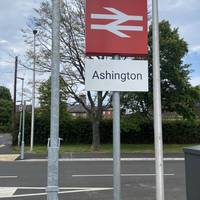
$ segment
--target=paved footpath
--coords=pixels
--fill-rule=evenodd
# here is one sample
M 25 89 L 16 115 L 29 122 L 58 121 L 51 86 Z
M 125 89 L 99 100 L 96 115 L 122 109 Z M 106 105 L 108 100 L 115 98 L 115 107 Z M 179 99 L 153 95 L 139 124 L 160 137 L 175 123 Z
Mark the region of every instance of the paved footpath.
M 69 158 L 65 155 L 60 161 L 59 176 L 59 183 L 60 189 L 59 200 L 78 200 L 113 200 L 112 165 L 112 158 L 108 155 L 103 155 L 94 158 L 85 154 L 78 158 L 76 153 Z M 0 200 L 5 199 L 12 200 L 16 199 L 25 200 L 42 200 L 47 199 L 45 190 L 47 177 L 47 161 L 44 154 L 39 160 L 36 155 L 32 156 L 29 153 L 29 159 L 22 161 L 18 160 L 10 162 L 0 162 Z M 139 154 L 137 155 L 124 157 L 123 155 L 121 170 L 122 200 L 155 200 L 155 162 L 152 155 L 145 155 Z M 185 176 L 183 155 L 181 154 L 178 158 L 168 155 L 164 162 L 165 170 L 165 192 L 166 200 L 186 200 L 185 189 Z
M 12 138 L 11 134 L 0 134 L 0 154 L 7 154 L 11 152 L 12 146 Z

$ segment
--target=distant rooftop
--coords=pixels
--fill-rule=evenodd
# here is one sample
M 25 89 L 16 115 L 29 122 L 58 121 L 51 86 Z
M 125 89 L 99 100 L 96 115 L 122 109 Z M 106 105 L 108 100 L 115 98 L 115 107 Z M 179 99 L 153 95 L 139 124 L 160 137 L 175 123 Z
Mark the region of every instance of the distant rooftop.
M 71 113 L 86 113 L 86 109 L 80 104 L 76 104 L 74 105 L 68 105 L 67 111 Z

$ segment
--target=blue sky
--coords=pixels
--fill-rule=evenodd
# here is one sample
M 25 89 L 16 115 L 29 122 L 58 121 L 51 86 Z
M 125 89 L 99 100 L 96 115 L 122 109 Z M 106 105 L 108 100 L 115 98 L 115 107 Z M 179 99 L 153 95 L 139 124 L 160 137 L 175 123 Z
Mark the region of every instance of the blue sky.
M 33 17 L 34 13 L 33 8 L 39 7 L 41 0 L 7 0 L 5 1 L 1 0 L 0 3 L 0 85 L 3 85 L 9 88 L 13 94 L 13 89 L 14 67 L 14 57 L 19 55 L 19 58 L 22 58 L 24 54 L 27 47 L 23 40 L 24 40 L 22 34 L 21 29 L 26 27 L 26 25 L 32 15 Z M 26 80 L 26 84 L 27 90 L 32 86 L 28 82 L 32 80 L 32 72 L 21 67 L 19 67 L 18 74 L 19 77 L 24 77 Z M 20 86 L 21 84 L 19 80 L 18 85 L 18 90 L 20 93 Z M 27 92 L 28 99 L 30 95 L 29 96 Z
M 14 60 L 13 56 L 17 55 L 22 57 L 26 49 L 26 45 L 23 40 L 21 29 L 25 27 L 29 18 L 34 15 L 33 8 L 37 8 L 42 0 L 1 0 L 0 3 L 0 85 L 3 85 L 9 88 L 13 92 Z M 160 19 L 164 19 L 169 20 L 173 27 L 178 27 L 180 34 L 189 45 L 189 51 L 188 55 L 184 59 L 184 61 L 191 64 L 191 70 L 194 70 L 191 74 L 191 83 L 194 85 L 200 84 L 200 39 L 199 35 L 200 31 L 200 14 L 199 10 L 200 6 L 200 0 L 159 0 L 159 13 Z M 32 78 L 32 74 L 31 72 L 20 67 L 18 75 L 26 77 L 26 84 L 29 89 L 28 83 Z M 20 86 L 20 83 L 17 85 Z M 38 78 L 40 78 L 38 74 Z
M 182 38 L 188 43 L 189 51 L 187 55 L 184 59 L 185 63 L 191 64 L 191 70 L 193 71 L 190 76 L 191 76 L 191 81 L 192 85 L 199 85 L 200 83 L 200 39 L 199 35 L 200 31 L 200 14 L 199 10 L 200 6 L 200 1 L 198 0 L 159 0 L 159 13 L 160 19 L 167 19 L 171 23 L 173 27 L 177 27 L 179 28 L 179 32 Z

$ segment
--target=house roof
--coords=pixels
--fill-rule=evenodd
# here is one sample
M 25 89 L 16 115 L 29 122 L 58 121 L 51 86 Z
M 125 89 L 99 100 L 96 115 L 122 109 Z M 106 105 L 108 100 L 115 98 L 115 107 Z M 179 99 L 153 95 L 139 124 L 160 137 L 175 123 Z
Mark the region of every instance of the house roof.
M 67 111 L 70 113 L 87 113 L 86 109 L 80 104 L 76 104 L 74 105 L 68 105 Z M 112 108 L 107 108 L 103 107 L 103 111 L 112 111 Z
M 85 108 L 80 104 L 76 104 L 78 105 L 68 105 L 67 111 L 71 113 L 86 113 L 87 112 Z

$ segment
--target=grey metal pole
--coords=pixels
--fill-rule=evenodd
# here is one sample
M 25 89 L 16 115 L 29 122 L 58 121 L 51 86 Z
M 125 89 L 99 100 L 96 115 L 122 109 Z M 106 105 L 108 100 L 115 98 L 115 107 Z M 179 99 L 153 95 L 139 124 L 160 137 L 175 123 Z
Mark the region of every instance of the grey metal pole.
M 153 16 L 153 68 L 153 90 L 154 110 L 154 137 L 155 143 L 156 171 L 156 199 L 159 200 L 164 200 L 164 189 L 163 158 L 163 150 L 162 129 L 162 122 L 161 105 L 161 101 L 160 70 L 160 65 L 159 44 L 159 31 L 158 10 L 158 0 L 152 0 Z
M 18 58 L 16 55 L 15 60 L 15 64 L 14 79 L 14 88 L 13 103 L 13 112 L 12 121 L 12 125 L 13 135 L 15 135 L 16 121 L 16 98 L 17 82 L 17 72 L 18 68 L 17 70 L 18 66 Z
M 50 200 L 58 200 L 58 193 L 59 189 L 58 184 L 58 178 L 59 158 L 59 148 L 60 144 L 59 137 L 59 92 L 60 84 L 59 86 L 60 64 L 60 53 L 59 55 L 60 47 L 60 38 L 59 34 L 60 30 L 60 0 L 52 0 L 52 59 L 51 80 L 51 123 L 50 138 L 48 144 L 48 174 L 47 199 Z
M 113 194 L 114 200 L 121 200 L 121 179 L 120 174 L 121 176 L 120 167 L 121 169 L 120 156 L 120 92 L 113 92 L 113 179 L 114 189 Z M 119 56 L 115 56 L 114 59 L 120 59 Z
M 23 101 L 23 116 L 22 131 L 22 135 L 21 148 L 21 152 L 20 159 L 23 160 L 24 158 L 24 145 L 25 147 L 24 139 L 25 125 L 25 115 L 26 105 L 26 101 Z
M 18 140 L 18 147 L 20 147 L 20 141 L 22 128 L 21 125 L 22 127 L 22 112 L 24 111 L 20 111 L 20 118 L 19 127 Z
M 19 127 L 18 142 L 18 146 L 20 146 L 20 141 L 22 129 L 22 122 L 23 108 L 22 111 L 20 113 L 20 120 Z M 22 109 L 23 107 L 23 100 L 24 86 L 24 78 L 20 78 L 18 79 L 22 80 L 22 90 L 21 99 Z
M 34 48 L 34 52 L 33 67 L 33 81 L 32 96 L 32 110 L 31 125 L 31 132 L 30 145 L 30 149 L 31 153 L 33 149 L 34 137 L 34 129 L 35 113 L 35 73 L 36 57 L 36 38 L 37 30 L 33 30 L 34 40 L 34 45 L 33 43 Z

